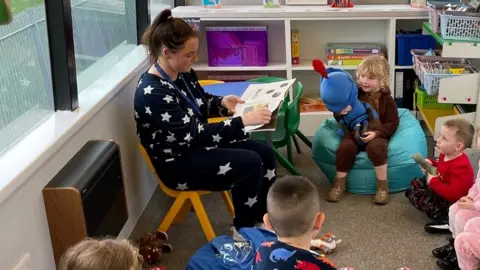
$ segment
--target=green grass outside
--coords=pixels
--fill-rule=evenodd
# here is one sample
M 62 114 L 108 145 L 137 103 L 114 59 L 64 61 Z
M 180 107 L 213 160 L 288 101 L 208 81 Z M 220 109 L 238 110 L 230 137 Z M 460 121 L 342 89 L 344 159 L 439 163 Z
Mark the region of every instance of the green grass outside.
M 31 7 L 33 7 L 39 5 L 44 4 L 44 0 L 11 0 L 11 4 L 13 15 L 14 16 L 19 13 Z

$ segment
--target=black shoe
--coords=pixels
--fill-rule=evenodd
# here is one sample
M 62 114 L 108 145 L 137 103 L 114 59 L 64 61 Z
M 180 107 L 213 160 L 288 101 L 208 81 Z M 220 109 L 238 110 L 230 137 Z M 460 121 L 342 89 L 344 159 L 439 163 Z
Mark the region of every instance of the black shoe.
M 453 251 L 454 254 L 454 245 L 453 247 L 454 239 L 451 237 L 447 237 L 446 239 L 448 242 L 448 244 L 444 246 L 437 248 L 433 250 L 432 251 L 433 256 L 438 259 L 444 259 L 449 256 L 450 256 Z
M 454 248 L 452 248 L 452 251 L 446 258 L 437 260 L 436 265 L 437 263 L 437 266 L 444 270 L 460 270 L 458 263 L 457 257 Z
M 424 226 L 424 230 L 428 233 L 434 234 L 443 233 L 450 233 L 448 221 L 444 219 L 439 219 L 428 223 Z

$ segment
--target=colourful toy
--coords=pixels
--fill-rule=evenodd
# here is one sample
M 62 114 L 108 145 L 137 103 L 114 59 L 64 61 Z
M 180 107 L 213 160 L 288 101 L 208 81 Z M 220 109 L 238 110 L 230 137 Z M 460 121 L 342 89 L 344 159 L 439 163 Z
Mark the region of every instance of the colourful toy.
M 326 234 L 318 239 L 313 239 L 311 242 L 311 249 L 314 250 L 318 250 L 322 252 L 324 254 L 329 254 L 335 249 L 337 245 L 341 243 L 341 239 L 336 240 L 336 236 L 331 233 L 326 233 Z
M 341 116 L 337 133 L 342 138 L 344 134 L 343 128 L 344 129 L 345 124 L 349 129 L 354 131 L 354 136 L 359 146 L 363 146 L 364 144 L 361 138 L 367 130 L 369 119 L 368 109 L 370 110 L 374 121 L 379 119 L 377 113 L 368 103 L 359 101 L 357 97 L 358 93 L 358 89 L 356 83 L 350 74 L 341 69 L 335 68 L 326 68 L 320 60 L 316 59 L 312 62 L 314 70 L 321 74 L 323 78 L 320 85 L 321 97 L 328 110 L 334 113 L 339 113 L 350 105 L 351 109 L 347 114 Z

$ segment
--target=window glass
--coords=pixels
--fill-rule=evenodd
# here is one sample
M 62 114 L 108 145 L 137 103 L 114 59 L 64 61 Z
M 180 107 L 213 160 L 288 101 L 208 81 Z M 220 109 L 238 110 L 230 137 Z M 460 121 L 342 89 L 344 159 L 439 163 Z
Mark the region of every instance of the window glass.
M 0 25 L 0 57 L 1 61 L 0 76 L 0 154 L 16 141 L 26 134 L 34 127 L 53 113 L 53 96 L 50 67 L 50 62 L 47 31 L 45 16 L 45 6 L 43 0 L 12 0 L 13 21 L 7 25 Z
M 121 60 L 137 46 L 135 0 L 71 0 L 74 41 L 78 89 L 79 93 L 85 89 L 92 83 L 99 78 Z

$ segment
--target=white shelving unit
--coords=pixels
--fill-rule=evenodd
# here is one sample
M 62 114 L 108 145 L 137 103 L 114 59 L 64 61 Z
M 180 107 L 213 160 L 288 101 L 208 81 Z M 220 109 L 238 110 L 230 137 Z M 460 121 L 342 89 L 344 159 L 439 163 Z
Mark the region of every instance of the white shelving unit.
M 476 104 L 476 108 L 475 112 L 463 113 L 459 112 L 455 107 L 451 110 L 439 109 L 419 109 L 422 115 L 432 133 L 435 139 L 439 134 L 441 125 L 446 121 L 453 118 L 463 118 L 471 122 L 476 129 L 480 122 L 480 114 L 475 113 L 479 110 L 480 90 L 480 73 L 475 73 L 440 79 L 438 95 L 438 103 L 461 104 Z M 428 23 L 423 24 L 423 33 L 432 35 L 442 47 L 442 57 L 466 58 L 470 59 L 473 65 L 478 68 L 479 66 L 475 59 L 480 59 L 480 42 L 444 40 L 441 35 L 432 31 Z M 475 136 L 474 148 L 475 148 L 477 136 Z
M 234 75 L 247 74 L 254 72 L 269 72 L 271 76 L 279 76 L 289 78 L 296 78 L 301 81 L 304 86 L 304 95 L 319 97 L 320 75 L 313 71 L 311 64 L 314 58 L 325 59 L 325 44 L 332 42 L 371 42 L 384 44 L 391 68 L 390 88 L 394 89 L 394 79 L 395 70 L 411 69 L 411 66 L 395 66 L 396 29 L 408 30 L 421 28 L 423 22 L 428 21 L 428 14 L 425 10 L 412 8 L 408 5 L 358 5 L 353 8 L 341 9 L 332 8 L 328 6 L 285 6 L 270 9 L 259 6 L 226 6 L 220 9 L 206 9 L 201 6 L 184 6 L 173 9 L 173 17 L 199 18 L 201 23 L 200 32 L 206 26 L 239 26 L 268 25 L 269 57 L 270 65 L 263 67 L 209 67 L 207 61 L 205 34 L 201 34 L 199 53 L 199 62 L 193 67 L 203 76 L 217 72 L 230 72 Z M 325 119 L 332 116 L 330 112 L 308 112 L 301 115 L 300 129 L 306 136 L 313 136 L 317 129 Z M 291 65 L 291 29 L 298 29 L 300 37 L 300 65 Z M 354 73 L 356 66 L 342 66 L 342 68 Z

